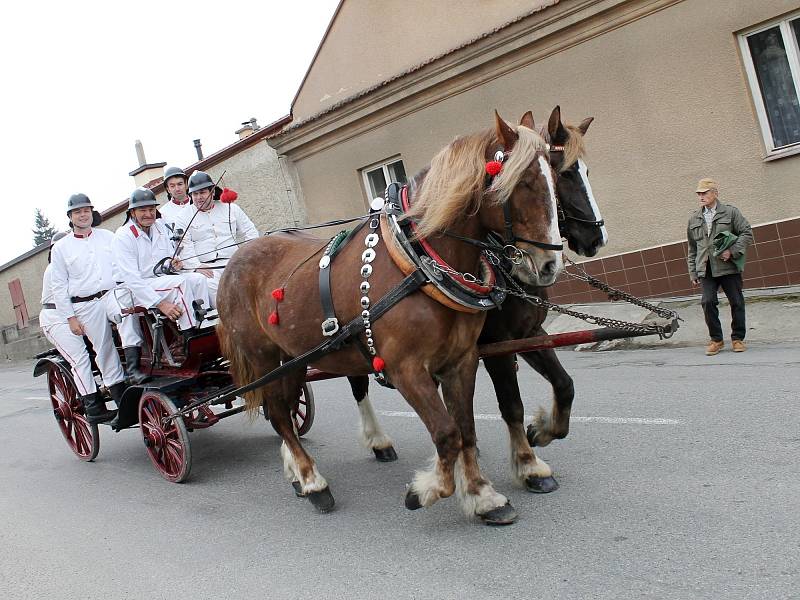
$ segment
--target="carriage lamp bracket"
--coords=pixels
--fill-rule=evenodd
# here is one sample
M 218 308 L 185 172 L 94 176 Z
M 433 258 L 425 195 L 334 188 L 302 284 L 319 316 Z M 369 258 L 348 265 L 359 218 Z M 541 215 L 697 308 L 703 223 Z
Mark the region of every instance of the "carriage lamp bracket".
M 322 322 L 321 327 L 323 335 L 328 337 L 332 336 L 338 332 L 340 328 L 339 326 L 338 319 L 334 317 L 331 317 Z

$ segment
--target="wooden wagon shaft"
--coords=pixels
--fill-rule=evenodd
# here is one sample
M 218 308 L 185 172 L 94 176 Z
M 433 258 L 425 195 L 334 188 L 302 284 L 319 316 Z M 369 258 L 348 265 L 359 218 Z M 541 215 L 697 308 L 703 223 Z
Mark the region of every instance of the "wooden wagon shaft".
M 610 340 L 655 335 L 653 331 L 635 331 L 613 328 L 600 328 L 596 329 L 546 335 L 487 344 L 479 346 L 479 353 L 481 358 L 513 354 L 538 350 L 571 346 L 586 343 L 593 343 Z M 327 373 L 310 367 L 307 371 L 306 381 L 317 381 L 335 378 L 341 376 Z M 671 336 L 679 327 L 676 319 L 664 328 L 667 337 Z
M 479 353 L 482 358 L 521 353 L 538 350 L 571 346 L 586 343 L 593 343 L 610 340 L 655 335 L 653 331 L 640 331 L 636 332 L 623 329 L 611 328 L 600 328 L 596 329 L 546 335 L 486 344 L 479 346 Z M 677 321 L 673 321 L 666 329 L 666 335 L 671 336 L 678 327 Z

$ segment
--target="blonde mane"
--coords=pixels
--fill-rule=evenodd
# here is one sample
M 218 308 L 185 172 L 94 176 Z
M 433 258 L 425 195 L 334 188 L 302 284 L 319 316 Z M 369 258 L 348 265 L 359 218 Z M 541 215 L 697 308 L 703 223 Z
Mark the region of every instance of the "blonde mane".
M 408 215 L 418 220 L 416 237 L 422 238 L 442 232 L 464 217 L 474 216 L 480 209 L 486 192 L 491 192 L 496 203 L 501 204 L 507 200 L 537 153 L 546 150 L 546 143 L 538 133 L 523 126 L 510 126 L 515 129 L 519 137 L 512 150 L 508 152 L 500 174 L 496 176 L 489 190 L 485 190 L 486 149 L 497 140 L 494 128 L 469 136 L 460 136 L 434 156 L 427 174 L 418 191 Z
M 563 172 L 570 168 L 577 160 L 585 155 L 585 145 L 582 132 L 576 126 L 570 125 L 564 125 L 569 132 L 569 136 L 564 146 L 564 157 L 560 171 Z

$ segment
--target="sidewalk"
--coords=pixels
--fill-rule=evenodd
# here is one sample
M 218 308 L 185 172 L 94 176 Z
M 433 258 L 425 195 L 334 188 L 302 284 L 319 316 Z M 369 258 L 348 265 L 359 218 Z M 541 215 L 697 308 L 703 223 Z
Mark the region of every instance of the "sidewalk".
M 747 326 L 746 343 L 760 343 L 800 341 L 800 286 L 784 286 L 782 287 L 745 290 Z M 704 346 L 709 339 L 700 304 L 700 295 L 676 298 L 648 299 L 649 303 L 677 311 L 682 320 L 677 331 L 671 338 L 662 340 L 656 335 L 579 345 L 574 350 L 590 350 L 595 351 L 646 348 Z M 639 323 L 659 322 L 659 317 L 643 308 L 623 302 L 566 305 L 571 309 L 584 313 Z M 549 334 L 597 328 L 573 317 L 551 313 L 545 323 L 545 329 Z M 720 292 L 720 319 L 727 336 L 730 330 L 730 309 L 724 293 Z M 726 338 L 726 348 L 730 346 L 730 340 Z

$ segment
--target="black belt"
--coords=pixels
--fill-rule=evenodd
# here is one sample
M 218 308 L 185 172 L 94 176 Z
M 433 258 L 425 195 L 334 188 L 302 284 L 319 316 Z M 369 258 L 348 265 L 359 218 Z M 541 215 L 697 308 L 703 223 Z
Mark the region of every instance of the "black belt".
M 71 302 L 74 303 L 88 302 L 89 301 L 100 298 L 109 291 L 107 290 L 103 290 L 91 295 L 83 297 L 79 296 L 74 296 L 70 298 Z
M 47 309 L 54 310 L 57 308 L 55 304 L 53 303 L 43 303 L 42 305 L 43 309 Z

